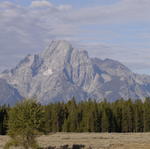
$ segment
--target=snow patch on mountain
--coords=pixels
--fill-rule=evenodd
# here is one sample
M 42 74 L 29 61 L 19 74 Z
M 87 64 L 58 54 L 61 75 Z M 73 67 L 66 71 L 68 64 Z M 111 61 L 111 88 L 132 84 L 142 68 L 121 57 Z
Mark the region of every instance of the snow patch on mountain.
M 112 93 L 112 91 L 107 91 L 105 92 L 106 96 Z
M 49 76 L 53 74 L 52 68 L 51 70 L 50 68 L 48 69 L 44 72 L 43 73 L 44 76 Z
M 111 76 L 110 76 L 106 74 L 101 74 L 102 78 L 103 78 L 105 83 L 108 82 L 110 82 L 112 80 Z

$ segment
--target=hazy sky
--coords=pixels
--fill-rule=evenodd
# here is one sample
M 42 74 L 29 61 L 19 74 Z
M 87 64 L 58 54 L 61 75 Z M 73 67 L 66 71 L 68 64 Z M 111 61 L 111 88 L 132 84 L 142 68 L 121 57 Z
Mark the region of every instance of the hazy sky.
M 79 47 L 88 51 L 90 56 L 98 57 L 103 59 L 105 58 L 109 58 L 117 60 L 123 63 L 135 72 L 141 73 L 150 74 L 150 0 L 33 0 L 0 0 L 0 71 L 13 66 L 26 55 L 30 53 L 36 53 L 47 47 L 51 39 L 64 39 L 70 41 L 75 47 Z

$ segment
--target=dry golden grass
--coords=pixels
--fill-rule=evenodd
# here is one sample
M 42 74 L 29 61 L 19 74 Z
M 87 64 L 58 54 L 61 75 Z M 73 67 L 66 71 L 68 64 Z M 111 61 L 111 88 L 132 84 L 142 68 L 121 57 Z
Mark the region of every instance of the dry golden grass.
M 51 134 L 46 136 L 42 136 L 38 138 L 38 143 L 39 141 L 40 146 L 44 147 L 51 146 L 59 146 L 68 144 L 69 145 L 78 144 L 82 144 L 86 146 L 87 147 L 91 146 L 92 148 L 93 149 L 150 149 L 150 133 L 128 133 L 124 134 L 110 133 L 54 133 L 56 134 Z M 0 149 L 2 149 L 4 145 L 8 140 L 9 138 L 6 136 L 0 136 Z

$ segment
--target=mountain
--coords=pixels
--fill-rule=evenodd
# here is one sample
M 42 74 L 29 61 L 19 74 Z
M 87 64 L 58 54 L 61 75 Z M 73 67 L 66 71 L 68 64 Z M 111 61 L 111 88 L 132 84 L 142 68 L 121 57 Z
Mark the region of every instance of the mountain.
M 22 99 L 24 98 L 22 97 L 21 96 L 16 89 L 9 85 L 5 80 L 1 79 L 0 80 L 0 105 L 13 105 L 18 101 Z
M 130 98 L 135 99 L 144 99 L 144 97 L 150 96 L 150 76 L 136 74 L 131 71 L 125 66 L 117 61 L 109 59 L 102 60 L 97 58 L 90 58 L 87 52 L 73 48 L 71 44 L 66 41 L 60 41 L 52 41 L 48 47 L 42 52 L 38 54 L 34 55 L 28 55 L 14 68 L 10 70 L 5 71 L 0 74 L 0 78 L 4 80 L 14 89 L 19 93 L 21 97 L 37 98 L 37 100 L 43 104 L 46 104 L 50 102 L 62 101 L 66 101 L 74 96 L 78 101 L 85 100 L 89 98 L 93 98 L 100 101 L 106 98 L 110 101 L 113 101 L 119 98 L 123 98 L 126 99 Z M 2 97 L 3 93 L 2 91 L 1 95 Z M 1 97 L 0 99 L 0 104 L 1 103 Z M 18 95 L 15 96 L 18 97 Z M 16 98 L 13 99 L 16 100 Z

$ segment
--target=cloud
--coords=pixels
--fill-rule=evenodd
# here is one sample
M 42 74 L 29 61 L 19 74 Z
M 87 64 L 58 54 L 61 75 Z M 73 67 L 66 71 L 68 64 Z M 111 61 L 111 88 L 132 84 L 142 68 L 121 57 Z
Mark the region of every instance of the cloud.
M 32 1 L 31 6 L 32 7 L 53 7 L 53 6 L 49 1 L 45 0 L 41 1 L 37 0 L 38 1 Z
M 71 10 L 72 8 L 72 6 L 70 5 L 61 5 L 57 7 L 59 8 L 58 9 L 63 11 L 64 10 Z
M 125 23 L 134 22 L 145 21 L 147 22 L 150 17 L 149 12 L 150 14 L 149 4 L 150 6 L 150 1 L 148 0 L 120 0 L 120 1 L 111 5 L 99 6 L 92 7 L 86 8 L 82 8 L 79 10 L 71 14 L 69 14 L 68 19 L 70 19 L 70 21 L 74 21 L 76 22 L 80 20 L 83 23 L 91 23 L 108 24 Z
M 132 47 L 118 45 L 112 44 L 108 44 L 100 42 L 88 42 L 84 43 L 78 44 L 75 46 L 82 49 L 86 49 L 91 57 L 98 57 L 102 59 L 104 59 L 108 58 L 116 60 L 120 62 L 130 68 L 132 71 L 143 74 L 144 73 L 150 74 L 149 67 L 150 69 L 150 65 L 149 61 L 150 57 L 149 52 L 150 49 L 148 48 L 136 48 L 140 45 L 135 45 L 135 48 Z
M 36 0 L 31 2 L 30 6 L 23 6 L 15 4 L 11 2 L 0 2 L 0 58 L 5 57 L 1 64 L 0 69 L 2 69 L 2 64 L 8 63 L 12 65 L 11 66 L 24 56 L 29 53 L 33 53 L 38 52 L 47 46 L 50 40 L 55 39 L 65 39 L 70 41 L 75 45 L 79 44 L 78 47 L 87 49 L 92 56 L 97 56 L 101 58 L 105 58 L 106 57 L 115 59 L 120 61 L 126 64 L 133 69 L 138 71 L 144 67 L 148 69 L 149 65 L 147 63 L 148 58 L 146 52 L 149 53 L 148 49 L 144 49 L 145 53 L 141 52 L 144 51 L 137 46 L 139 45 L 135 45 L 137 53 L 132 52 L 133 48 L 132 49 L 127 41 L 124 45 L 119 44 L 120 40 L 128 37 L 149 39 L 150 35 L 146 30 L 142 32 L 132 35 L 131 31 L 128 31 L 129 35 L 126 35 L 126 29 L 124 32 L 122 27 L 120 32 L 118 28 L 114 30 L 113 26 L 119 25 L 128 26 L 131 24 L 142 24 L 146 23 L 146 24 L 150 25 L 150 10 L 149 8 L 150 4 L 150 0 L 120 0 L 117 2 L 110 5 L 99 5 L 90 7 L 80 8 L 75 8 L 72 6 L 67 4 L 65 5 L 55 5 L 50 2 L 46 0 Z M 135 63 L 142 63 L 142 65 L 137 68 Z M 138 60 L 136 54 L 139 53 Z M 129 46 L 125 46 L 126 43 Z

